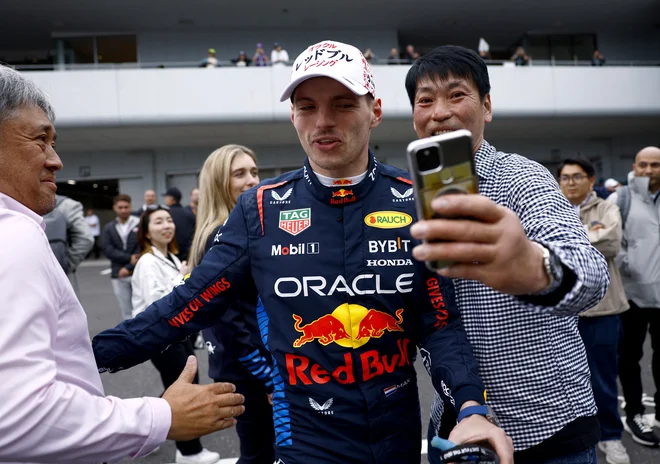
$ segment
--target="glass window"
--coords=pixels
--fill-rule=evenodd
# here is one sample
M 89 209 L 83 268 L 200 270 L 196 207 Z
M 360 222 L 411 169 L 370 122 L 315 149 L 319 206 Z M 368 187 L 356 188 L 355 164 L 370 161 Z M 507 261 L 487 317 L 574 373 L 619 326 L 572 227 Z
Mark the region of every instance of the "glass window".
M 137 62 L 137 48 L 135 35 L 117 35 L 115 36 L 101 36 L 97 37 L 97 55 L 98 63 L 133 63 Z
M 567 35 L 555 35 L 551 36 L 550 35 L 551 53 L 555 60 L 560 61 L 571 61 L 574 59 L 572 51 L 572 45 L 571 36 Z
M 589 60 L 592 58 L 594 50 L 596 49 L 596 39 L 595 35 L 589 34 L 582 35 L 577 35 L 573 36 L 573 47 L 574 53 L 577 57 L 578 60 Z
M 65 38 L 61 39 L 64 46 L 64 53 L 65 63 L 70 64 L 86 64 L 95 63 L 94 56 L 94 37 L 76 37 L 74 38 Z

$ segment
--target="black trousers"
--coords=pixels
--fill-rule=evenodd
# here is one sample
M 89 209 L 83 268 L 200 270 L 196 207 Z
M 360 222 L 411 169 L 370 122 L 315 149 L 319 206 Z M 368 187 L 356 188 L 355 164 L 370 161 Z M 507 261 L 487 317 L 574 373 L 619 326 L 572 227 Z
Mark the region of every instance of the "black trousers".
M 153 364 L 159 372 L 165 389 L 172 385 L 178 378 L 186 364 L 188 356 L 194 355 L 194 350 L 193 341 L 189 339 L 182 342 L 172 345 L 163 352 L 151 359 Z M 176 446 L 182 455 L 192 455 L 201 452 L 203 448 L 199 439 L 187 441 L 177 441 Z M 199 383 L 198 373 L 194 379 L 194 383 Z
M 236 393 L 242 394 L 245 398 L 244 404 L 245 412 L 237 417 L 236 431 L 240 442 L 240 457 L 237 464 L 272 464 L 275 460 L 275 453 L 274 448 L 275 438 L 272 407 L 268 401 L 267 393 L 263 384 L 256 380 L 227 380 L 217 379 L 216 382 L 226 382 L 233 383 L 236 387 Z
M 628 417 L 645 412 L 641 401 L 643 392 L 641 376 L 640 362 L 643 356 L 643 346 L 646 338 L 647 330 L 650 334 L 653 353 L 652 358 L 652 374 L 654 379 L 656 390 L 654 397 L 656 405 L 660 405 L 660 345 L 660 308 L 641 308 L 629 300 L 630 309 L 621 314 L 622 330 L 622 339 L 619 344 L 619 377 L 622 387 L 626 404 L 625 411 Z M 660 410 L 656 409 L 656 416 L 660 418 Z

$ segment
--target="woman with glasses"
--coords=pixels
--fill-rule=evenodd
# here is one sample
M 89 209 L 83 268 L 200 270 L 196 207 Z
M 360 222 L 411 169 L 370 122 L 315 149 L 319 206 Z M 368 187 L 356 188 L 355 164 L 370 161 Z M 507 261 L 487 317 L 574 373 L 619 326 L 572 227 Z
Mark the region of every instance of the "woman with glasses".
M 240 455 L 239 464 L 271 464 L 275 461 L 274 448 L 274 427 L 269 397 L 273 389 L 271 375 L 271 357 L 264 345 L 267 341 L 261 340 L 257 316 L 262 311 L 260 302 L 239 298 L 235 304 L 223 314 L 216 325 L 202 331 L 209 354 L 209 377 L 218 382 L 232 382 L 236 387 L 236 391 L 245 397 L 245 412 L 237 418 L 236 430 L 240 441 Z M 189 257 L 191 270 L 200 263 L 205 253 L 213 246 L 214 238 L 236 204 L 241 193 L 257 185 L 259 180 L 255 154 L 249 148 L 239 145 L 226 145 L 212 152 L 203 165 L 199 178 L 199 198 L 196 229 Z
M 136 264 L 132 277 L 132 295 L 133 317 L 145 310 L 147 306 L 171 292 L 174 287 L 189 271 L 185 260 L 182 264 L 177 257 L 178 249 L 175 237 L 175 226 L 168 207 L 160 205 L 148 205 L 140 217 L 137 236 L 137 240 L 142 253 Z M 188 340 L 172 345 L 151 360 L 160 374 L 165 390 L 175 382 L 186 364 L 188 357 L 195 354 L 192 341 Z M 212 464 L 219 460 L 220 455 L 203 448 L 199 439 L 175 443 L 177 448 L 175 463 L 180 464 Z M 193 382 L 198 383 L 197 375 Z

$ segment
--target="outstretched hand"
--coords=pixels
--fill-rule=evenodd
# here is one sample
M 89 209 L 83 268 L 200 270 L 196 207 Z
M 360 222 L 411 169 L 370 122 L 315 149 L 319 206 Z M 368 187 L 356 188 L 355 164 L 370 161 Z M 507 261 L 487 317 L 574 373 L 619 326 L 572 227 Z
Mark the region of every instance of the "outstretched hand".
M 216 383 L 205 385 L 198 385 L 192 383 L 197 371 L 197 358 L 191 355 L 178 380 L 169 387 L 162 396 L 170 405 L 172 412 L 172 422 L 167 438 L 171 440 L 186 441 L 220 430 L 232 427 L 237 422 L 234 418 L 244 412 L 244 396 L 234 393 L 235 385 L 228 383 Z

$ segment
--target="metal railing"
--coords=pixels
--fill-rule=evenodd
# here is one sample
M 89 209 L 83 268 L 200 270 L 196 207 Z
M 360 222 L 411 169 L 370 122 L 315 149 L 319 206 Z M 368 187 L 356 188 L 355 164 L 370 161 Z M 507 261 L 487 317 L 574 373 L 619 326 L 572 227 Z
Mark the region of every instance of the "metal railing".
M 151 62 L 117 63 L 63 64 L 22 64 L 16 65 L 1 63 L 21 71 L 57 71 L 80 70 L 105 70 L 128 69 L 161 69 L 184 68 L 206 68 L 198 61 L 193 62 L 185 61 L 179 62 Z M 532 59 L 526 67 L 543 66 L 570 67 L 577 67 L 592 66 L 591 60 L 538 60 Z M 660 66 L 660 60 L 609 60 L 601 67 L 651 67 Z M 378 59 L 372 60 L 371 65 L 411 65 L 409 60 L 398 60 Z M 515 66 L 515 63 L 509 60 L 484 60 L 490 66 Z M 237 68 L 236 62 L 228 60 L 222 61 L 218 60 L 217 68 Z M 250 64 L 245 68 L 257 68 L 261 67 Z M 290 66 L 293 62 L 289 62 L 286 66 Z

